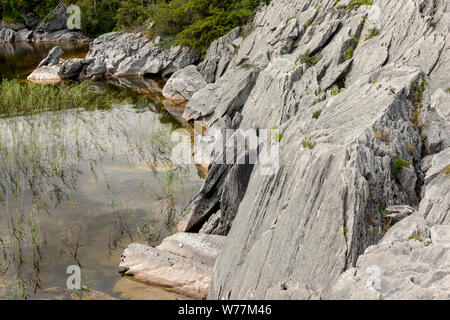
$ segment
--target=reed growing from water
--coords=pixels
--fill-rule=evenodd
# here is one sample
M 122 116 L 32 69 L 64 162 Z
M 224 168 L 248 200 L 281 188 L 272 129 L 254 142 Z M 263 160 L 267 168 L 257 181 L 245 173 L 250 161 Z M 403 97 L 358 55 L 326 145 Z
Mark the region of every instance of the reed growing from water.
M 115 103 L 124 99 L 123 94 L 117 91 L 101 90 L 89 82 L 75 83 L 61 83 L 53 85 L 45 85 L 22 82 L 18 80 L 4 80 L 0 85 L 0 118 L 11 117 L 21 115 L 35 114 L 46 111 L 57 111 L 71 109 L 82 108 L 87 110 L 108 108 Z

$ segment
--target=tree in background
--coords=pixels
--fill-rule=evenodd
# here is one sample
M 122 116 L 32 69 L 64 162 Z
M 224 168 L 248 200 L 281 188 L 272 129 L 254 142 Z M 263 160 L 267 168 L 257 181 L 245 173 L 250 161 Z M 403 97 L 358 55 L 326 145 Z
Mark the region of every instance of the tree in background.
M 256 7 L 262 3 L 269 3 L 269 0 L 139 0 L 64 0 L 68 4 L 75 4 L 80 6 L 82 14 L 82 32 L 94 38 L 99 35 L 113 30 L 136 29 L 144 29 L 148 21 L 156 22 L 148 35 L 153 37 L 161 35 L 165 44 L 179 44 L 189 46 L 201 52 L 205 52 L 212 41 L 225 34 L 234 28 L 247 23 L 253 17 Z M 38 15 L 41 19 L 49 14 L 61 0 L 0 0 L 0 19 L 14 22 L 22 22 L 21 15 L 32 12 Z

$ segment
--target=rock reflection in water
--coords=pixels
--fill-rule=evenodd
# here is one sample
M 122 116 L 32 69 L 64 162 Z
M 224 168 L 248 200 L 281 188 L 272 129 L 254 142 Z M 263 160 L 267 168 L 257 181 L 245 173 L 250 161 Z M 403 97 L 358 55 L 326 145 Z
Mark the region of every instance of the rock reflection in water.
M 48 53 L 56 44 L 52 43 L 40 43 L 12 42 L 14 43 L 3 42 L 0 46 L 0 81 L 2 78 L 11 79 L 18 78 L 25 79 L 28 74 L 32 72 L 42 59 L 46 57 Z M 59 43 L 57 45 L 63 49 L 65 53 L 62 58 L 84 58 L 86 55 L 89 48 L 89 44 L 81 45 L 83 44 Z

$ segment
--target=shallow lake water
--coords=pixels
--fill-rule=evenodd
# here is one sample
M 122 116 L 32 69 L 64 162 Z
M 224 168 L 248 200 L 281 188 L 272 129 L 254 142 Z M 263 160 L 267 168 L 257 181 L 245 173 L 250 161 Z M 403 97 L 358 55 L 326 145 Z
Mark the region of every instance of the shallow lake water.
M 83 287 L 123 299 L 186 299 L 181 295 L 171 293 L 161 288 L 145 286 L 123 277 L 117 272 L 122 250 L 132 242 L 157 244 L 174 230 L 176 213 L 180 211 L 200 188 L 202 181 L 196 167 L 174 165 L 170 160 L 171 150 L 178 137 L 190 138 L 190 131 L 175 119 L 164 107 L 160 93 L 162 81 L 158 79 L 138 79 L 96 84 L 103 90 L 123 90 L 128 99 L 107 110 L 86 111 L 74 110 L 0 119 L 0 286 L 7 283 L 8 291 L 7 298 L 50 299 L 70 299 L 75 294 L 66 290 L 67 268 L 72 265 L 81 266 Z M 23 45 L 6 45 L 2 43 L 0 47 L 0 74 L 4 78 L 25 78 L 53 46 Z M 67 44 L 66 48 L 68 55 L 82 56 L 88 48 Z

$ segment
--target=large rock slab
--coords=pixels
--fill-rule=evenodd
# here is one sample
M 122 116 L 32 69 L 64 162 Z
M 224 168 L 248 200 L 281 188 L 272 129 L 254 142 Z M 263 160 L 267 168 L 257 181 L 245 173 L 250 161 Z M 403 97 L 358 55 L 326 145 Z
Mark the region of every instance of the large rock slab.
M 258 74 L 258 70 L 245 68 L 238 68 L 227 76 L 220 79 L 216 83 L 210 84 L 195 93 L 187 105 L 183 117 L 186 121 L 196 120 L 202 117 L 207 118 L 208 126 L 213 124 L 217 120 L 227 115 L 231 117 L 243 106 L 253 88 Z
M 164 239 L 162 243 L 155 248 L 169 252 L 206 264 L 213 266 L 217 257 L 225 242 L 226 237 L 217 235 L 211 235 L 180 232 Z
M 390 223 L 410 223 L 409 228 L 416 226 L 408 215 L 417 208 L 427 228 L 448 223 L 448 187 L 441 152 L 448 148 L 448 74 L 450 69 L 447 2 L 406 3 L 381 0 L 370 6 L 355 6 L 351 11 L 338 7 L 334 1 L 324 2 L 318 9 L 315 2 L 281 0 L 272 2 L 257 13 L 252 25 L 253 30 L 239 42 L 239 48 L 214 91 L 227 90 L 234 73 L 243 65 L 257 67 L 262 71 L 242 109 L 239 128 L 248 129 L 254 127 L 269 129 L 278 125 L 282 133 L 280 156 L 280 169 L 276 175 L 266 177 L 259 175 L 261 164 L 256 164 L 232 225 L 226 245 L 216 263 L 209 299 L 308 299 L 328 297 L 335 282 L 343 272 L 356 266 L 359 257 L 369 247 L 379 242 Z M 213 232 L 222 216 L 222 203 L 217 201 L 202 231 Z M 448 270 L 448 265 L 430 257 L 429 270 L 437 276 L 430 282 L 434 288 L 446 286 L 437 275 L 439 267 Z M 197 109 L 188 110 L 194 118 L 205 116 L 207 123 L 213 108 L 199 104 Z M 419 165 L 425 155 L 437 155 L 434 170 L 429 159 L 426 170 Z M 399 157 L 413 164 L 394 171 L 394 163 Z M 374 25 L 379 34 L 366 39 Z M 226 114 L 220 121 L 228 124 L 232 115 Z M 418 251 L 421 261 L 426 262 L 425 254 Z M 199 206 L 197 214 L 201 214 L 205 207 Z M 404 294 L 408 286 L 401 286 Z M 431 296 L 426 291 L 422 298 Z
M 218 80 L 225 72 L 228 66 L 232 59 L 233 55 L 239 46 L 241 41 L 235 42 L 239 37 L 240 32 L 241 28 L 237 27 L 230 32 L 217 40 L 213 41 L 209 48 L 207 52 L 204 60 L 198 65 L 198 69 L 208 83 L 212 83 Z
M 67 6 L 64 2 L 60 2 L 60 4 L 50 13 L 48 15 L 36 28 L 37 31 L 46 32 L 51 32 L 66 29 L 68 16 L 67 15 Z
M 161 286 L 168 290 L 190 296 L 199 299 L 205 298 L 208 292 L 212 275 L 212 266 L 179 255 L 136 243 L 133 243 L 125 250 L 122 256 L 120 267 L 121 271 L 126 275 L 132 276 L 137 281 L 153 285 Z
M 355 264 L 359 255 L 369 246 L 380 239 L 379 231 L 383 229 L 382 215 L 383 203 L 390 205 L 408 202 L 408 194 L 395 178 L 392 164 L 399 154 L 405 159 L 420 158 L 420 134 L 410 121 L 410 114 L 413 108 L 408 96 L 413 84 L 419 82 L 421 73 L 415 69 L 390 66 L 378 73 L 378 86 L 374 86 L 368 79 L 364 77 L 341 93 L 314 106 L 305 107 L 280 127 L 283 133 L 280 152 L 280 170 L 274 175 L 264 176 L 259 174 L 261 163 L 257 163 L 251 176 L 245 196 L 240 204 L 227 244 L 217 260 L 209 298 L 216 299 L 256 299 L 279 298 L 304 299 L 325 297 L 332 284 L 346 268 Z M 379 139 L 376 132 L 380 128 L 391 128 L 389 145 Z M 263 98 L 248 106 L 254 110 L 264 109 L 267 99 Z M 313 112 L 319 108 L 323 111 L 318 119 L 312 117 Z M 417 146 L 412 150 L 408 150 L 407 145 Z
M 226 238 L 221 236 L 187 233 L 178 233 L 166 238 L 159 246 L 155 248 L 136 243 L 131 244 L 123 253 L 120 265 L 120 269 L 126 275 L 132 276 L 134 280 L 145 283 L 162 287 L 168 290 L 199 299 L 205 298 L 209 289 L 214 263 L 219 253 L 225 242 Z
M 50 66 L 44 66 L 37 69 L 30 74 L 27 78 L 28 80 L 33 81 L 40 82 L 55 81 L 59 81 L 62 79 L 59 75 L 60 67 L 57 65 L 54 65 Z
M 332 289 L 329 298 L 334 299 L 397 299 L 413 300 L 450 299 L 450 229 L 445 226 L 428 227 L 424 219 L 418 214 L 405 219 L 393 227 L 380 244 L 368 248 L 358 260 L 356 267 L 348 270 L 342 275 Z
M 201 74 L 194 65 L 190 65 L 174 73 L 166 83 L 162 93 L 166 98 L 182 102 L 188 100 L 190 100 L 195 93 L 207 85 L 207 83 Z

